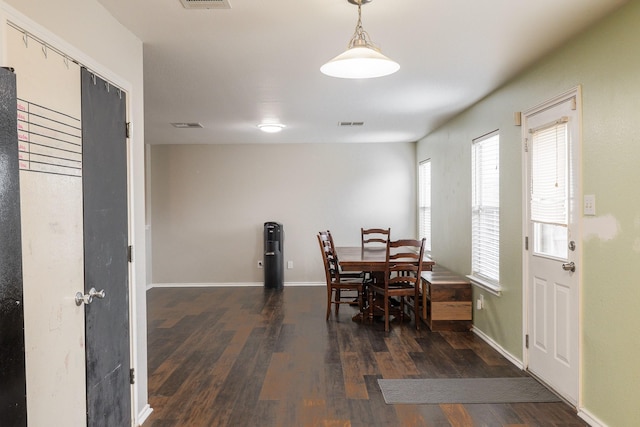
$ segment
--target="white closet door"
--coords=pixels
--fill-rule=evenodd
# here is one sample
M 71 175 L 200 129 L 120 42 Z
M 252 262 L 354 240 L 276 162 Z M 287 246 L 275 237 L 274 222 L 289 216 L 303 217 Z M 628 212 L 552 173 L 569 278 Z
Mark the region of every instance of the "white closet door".
M 83 254 L 82 163 L 80 73 L 79 66 L 14 28 L 7 26 L 7 62 L 15 71 L 17 77 L 18 115 L 24 290 L 26 365 L 27 381 L 27 415 L 29 425 L 86 426 L 85 345 L 84 306 L 75 306 L 75 292 L 84 290 Z

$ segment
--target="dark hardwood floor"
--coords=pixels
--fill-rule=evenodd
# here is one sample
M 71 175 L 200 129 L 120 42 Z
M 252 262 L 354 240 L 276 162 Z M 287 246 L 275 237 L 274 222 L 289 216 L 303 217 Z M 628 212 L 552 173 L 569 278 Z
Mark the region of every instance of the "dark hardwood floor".
M 232 288 L 153 288 L 148 293 L 148 348 L 149 400 L 153 410 L 144 427 L 193 426 L 340 426 L 586 426 L 572 408 L 564 403 L 408 405 L 386 405 L 377 383 L 378 378 L 512 377 L 526 375 L 471 332 L 432 333 L 426 327 L 416 331 L 413 323 L 393 324 L 389 333 L 385 335 L 383 323 L 361 324 L 351 321 L 354 308 L 343 306 L 337 320 L 333 313 L 329 321 L 325 321 L 325 287 L 287 287 L 281 291 L 252 287 Z

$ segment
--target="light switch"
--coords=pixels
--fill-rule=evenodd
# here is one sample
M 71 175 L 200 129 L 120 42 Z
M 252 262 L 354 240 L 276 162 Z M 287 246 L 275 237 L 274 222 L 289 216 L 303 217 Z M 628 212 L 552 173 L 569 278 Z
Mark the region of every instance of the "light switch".
M 595 199 L 595 195 L 584 195 L 584 205 L 583 209 L 585 217 L 586 216 L 595 216 L 596 214 Z

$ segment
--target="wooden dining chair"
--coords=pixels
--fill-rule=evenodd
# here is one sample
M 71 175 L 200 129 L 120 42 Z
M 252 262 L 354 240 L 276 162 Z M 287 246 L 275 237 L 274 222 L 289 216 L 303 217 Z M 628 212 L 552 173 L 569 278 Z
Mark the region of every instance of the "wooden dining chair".
M 368 228 L 370 229 L 361 228 L 361 247 L 364 253 L 365 248 L 370 249 L 379 249 L 384 250 L 390 238 L 390 228 Z M 368 283 L 377 279 L 372 272 L 363 272 L 364 280 Z
M 340 269 L 340 277 L 343 279 L 368 279 L 367 274 L 363 271 L 344 271 L 340 266 L 338 257 L 337 252 L 335 249 L 335 244 L 330 230 L 326 230 L 326 234 L 334 251 L 334 255 L 338 261 L 338 265 Z M 360 305 L 358 297 L 354 297 L 349 304 L 352 306 L 358 306 Z M 364 285 L 362 296 L 363 301 L 366 301 L 366 283 L 363 282 L 363 287 Z M 324 232 L 320 232 L 321 234 Z
M 420 324 L 418 312 L 418 304 L 421 286 L 422 261 L 424 254 L 425 238 L 421 240 L 405 239 L 387 242 L 384 278 L 383 283 L 372 283 L 368 285 L 368 294 L 369 306 L 372 307 L 371 314 L 376 309 L 384 312 L 385 329 L 387 333 L 390 328 L 390 298 L 399 298 L 399 305 L 397 313 L 402 323 L 404 319 L 405 309 L 409 308 L 414 314 L 416 329 L 420 329 Z
M 354 297 L 352 292 L 355 292 L 361 314 L 363 310 L 363 281 L 362 277 L 347 278 L 340 275 L 338 260 L 330 239 L 325 232 L 320 232 L 317 237 L 322 255 L 324 265 L 327 288 L 327 301 L 326 320 L 328 320 L 331 312 L 331 305 L 335 305 L 335 313 L 337 318 L 339 311 L 340 304 L 351 304 Z M 347 294 L 346 291 L 352 291 Z

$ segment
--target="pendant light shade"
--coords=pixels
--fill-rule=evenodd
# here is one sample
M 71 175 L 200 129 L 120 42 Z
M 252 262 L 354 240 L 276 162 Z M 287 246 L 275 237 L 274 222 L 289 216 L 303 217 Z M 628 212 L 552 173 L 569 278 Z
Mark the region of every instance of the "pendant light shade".
M 372 0 L 348 0 L 350 2 L 358 5 L 358 19 L 354 34 L 349 42 L 347 50 L 323 65 L 320 69 L 321 73 L 334 77 L 355 79 L 380 77 L 392 74 L 399 70 L 400 65 L 396 62 L 383 55 L 377 47 L 371 42 L 368 34 L 363 30 L 361 19 L 361 4 L 369 2 Z
M 321 67 L 321 72 L 332 77 L 347 78 L 369 78 L 380 77 L 392 74 L 399 70 L 399 64 L 393 61 L 378 51 L 368 47 L 353 47 L 332 59 Z

